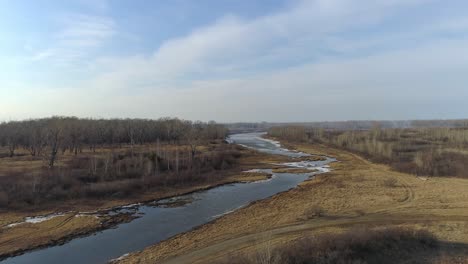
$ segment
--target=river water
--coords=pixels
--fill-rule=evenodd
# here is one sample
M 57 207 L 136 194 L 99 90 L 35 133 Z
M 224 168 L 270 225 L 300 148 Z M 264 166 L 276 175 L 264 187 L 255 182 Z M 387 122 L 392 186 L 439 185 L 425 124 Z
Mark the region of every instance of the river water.
M 305 174 L 274 173 L 272 179 L 251 183 L 242 183 L 225 185 L 211 189 L 148 204 L 134 206 L 128 209 L 141 216 L 129 223 L 121 224 L 115 228 L 102 231 L 86 237 L 74 239 L 63 245 L 37 250 L 15 257 L 4 260 L 2 264 L 16 264 L 37 263 L 41 264 L 62 263 L 105 263 L 110 260 L 117 258 L 129 252 L 140 250 L 180 233 L 191 230 L 195 227 L 206 223 L 218 217 L 247 205 L 251 202 L 269 197 L 277 193 L 293 188 L 312 175 L 327 171 L 327 164 L 335 160 L 328 157 L 325 161 L 290 162 L 287 166 L 317 169 Z M 294 158 L 308 156 L 304 153 L 292 151 L 282 148 L 279 143 L 262 138 L 262 133 L 234 134 L 227 138 L 229 142 L 242 145 L 266 153 L 289 156 Z M 184 202 L 174 207 L 163 206 L 160 204 L 169 203 L 177 204 L 178 200 Z M 262 170 L 270 172 L 272 170 Z

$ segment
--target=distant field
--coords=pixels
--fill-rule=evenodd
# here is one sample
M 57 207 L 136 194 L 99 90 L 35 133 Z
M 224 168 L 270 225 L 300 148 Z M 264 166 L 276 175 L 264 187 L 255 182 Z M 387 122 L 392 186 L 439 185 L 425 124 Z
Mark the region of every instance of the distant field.
M 288 126 L 271 128 L 268 133 L 272 136 L 282 139 L 298 142 L 320 143 L 348 150 L 360 154 L 373 161 L 388 164 L 395 170 L 422 176 L 444 176 L 468 178 L 468 127 L 434 127 L 412 128 L 381 128 L 376 122 L 373 128 L 366 130 L 328 130 L 320 128 L 310 128 L 302 126 Z

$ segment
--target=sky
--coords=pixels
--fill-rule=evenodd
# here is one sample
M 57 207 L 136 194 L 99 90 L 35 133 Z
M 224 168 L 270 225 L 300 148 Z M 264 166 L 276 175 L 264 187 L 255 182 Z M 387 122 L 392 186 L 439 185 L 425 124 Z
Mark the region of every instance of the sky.
M 101 118 L 144 118 L 177 117 L 184 119 L 225 122 L 249 121 L 295 122 L 299 121 L 441 119 L 468 118 L 468 2 L 464 0 L 264 0 L 250 1 L 228 0 L 165 0 L 158 1 L 130 0 L 57 0 L 18 1 L 0 0 L 0 121 L 45 117 L 56 115 Z

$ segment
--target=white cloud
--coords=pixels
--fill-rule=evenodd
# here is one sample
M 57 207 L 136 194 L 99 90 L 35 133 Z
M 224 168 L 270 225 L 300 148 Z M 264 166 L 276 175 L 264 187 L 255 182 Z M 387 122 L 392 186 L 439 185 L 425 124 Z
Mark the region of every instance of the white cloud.
M 64 21 L 65 27 L 57 36 L 59 43 L 65 46 L 80 47 L 92 47 L 99 46 L 104 41 L 116 33 L 115 28 L 115 23 L 111 18 L 106 17 L 93 16 L 78 14 L 68 16 Z
M 303 1 L 286 11 L 252 20 L 243 20 L 233 16 L 223 17 L 211 25 L 196 30 L 184 37 L 167 40 L 152 54 L 148 56 L 143 55 L 100 59 L 96 67 L 105 73 L 96 78 L 101 85 L 116 84 L 123 88 L 140 83 L 151 83 L 156 85 L 182 79 L 224 77 L 257 72 L 287 65 L 315 61 L 328 56 L 324 50 L 335 52 L 346 52 L 360 50 L 381 44 L 389 38 L 382 34 L 374 39 L 342 39 L 340 34 L 352 29 L 377 24 L 401 8 L 414 6 L 425 1 L 366 1 L 366 4 L 358 4 L 349 0 L 321 0 L 319 1 Z M 405 34 L 414 34 L 413 30 Z
M 51 37 L 50 45 L 47 49 L 39 51 L 30 58 L 34 61 L 39 61 L 47 59 L 54 63 L 67 64 L 75 62 L 79 59 L 83 59 L 91 50 L 98 48 L 116 33 L 115 22 L 110 17 L 84 15 L 82 14 L 68 14 L 60 19 L 60 22 L 63 26 L 62 30 L 58 32 Z

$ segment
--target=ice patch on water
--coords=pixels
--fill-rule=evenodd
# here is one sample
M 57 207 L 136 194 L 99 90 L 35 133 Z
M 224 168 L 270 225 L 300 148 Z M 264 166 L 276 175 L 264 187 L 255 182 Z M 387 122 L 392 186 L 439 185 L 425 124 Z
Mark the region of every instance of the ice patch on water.
M 141 205 L 141 203 L 135 203 L 133 204 L 126 205 L 118 207 L 115 208 L 120 208 L 124 209 L 133 208 L 137 207 Z
M 241 171 L 244 173 L 260 173 L 265 172 L 264 170 L 260 169 L 249 169 L 251 170 Z
M 245 205 L 241 205 L 243 206 L 240 206 L 236 208 L 222 213 L 217 215 L 212 216 L 213 219 L 218 218 L 220 217 L 231 213 L 244 207 L 245 207 Z
M 326 173 L 331 171 L 331 170 L 329 165 L 321 165 L 317 164 L 317 161 L 298 161 L 296 162 L 291 162 L 276 164 L 274 165 L 281 165 L 290 167 L 295 168 L 301 168 L 309 170 L 312 172 L 315 171 L 319 173 Z
M 111 263 L 115 263 L 120 261 L 124 259 L 129 256 L 129 253 L 126 253 L 121 256 L 115 259 L 112 259 L 108 262 Z
M 247 148 L 256 150 L 272 154 L 284 155 L 292 157 L 302 157 L 309 156 L 311 155 L 306 153 L 293 150 L 289 150 L 285 148 L 281 147 L 281 143 L 275 140 L 269 139 L 262 137 L 268 133 L 264 132 L 262 133 L 253 133 L 237 134 L 229 136 L 226 140 L 228 142 L 237 144 Z
M 258 136 L 257 138 L 263 141 L 268 142 L 274 145 L 279 148 L 281 148 L 281 143 L 278 141 L 270 139 L 265 138 L 261 136 Z M 264 134 L 260 134 L 262 135 L 266 135 L 268 133 L 262 133 Z
M 301 168 L 310 169 L 312 170 L 317 167 L 317 164 L 313 163 L 315 162 L 307 161 L 300 161 L 296 162 L 292 162 L 282 163 L 278 165 L 283 165 L 295 168 Z
M 255 181 L 251 182 L 247 182 L 250 184 L 256 184 L 261 183 L 268 182 L 274 179 L 275 177 L 276 179 L 276 175 L 272 174 L 272 176 L 266 179 L 262 180 Z
M 322 173 L 326 173 L 332 171 L 328 168 L 324 167 L 317 167 L 316 169 Z

